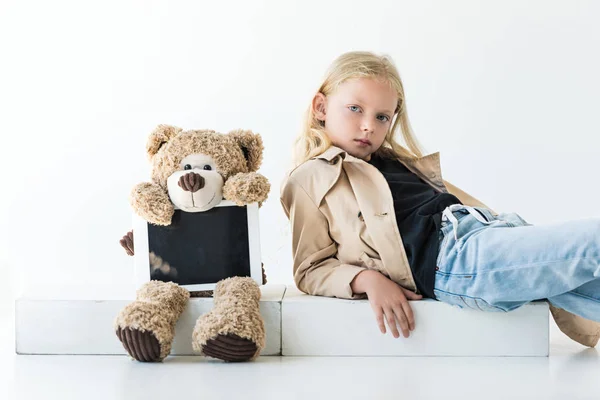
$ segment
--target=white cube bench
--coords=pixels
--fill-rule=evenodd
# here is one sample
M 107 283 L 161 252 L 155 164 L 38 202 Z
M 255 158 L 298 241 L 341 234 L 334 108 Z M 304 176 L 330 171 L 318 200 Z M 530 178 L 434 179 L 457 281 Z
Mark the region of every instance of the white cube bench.
M 118 312 L 135 298 L 135 287 L 80 287 L 30 289 L 27 294 L 17 300 L 15 305 L 16 353 L 21 354 L 69 354 L 102 355 L 126 355 L 125 350 L 115 334 L 113 324 Z M 261 287 L 260 310 L 265 322 L 266 336 L 266 346 L 261 355 L 280 355 L 281 347 L 281 303 L 285 290 L 285 285 L 268 284 Z M 213 298 L 191 298 L 177 324 L 171 355 L 194 355 L 192 344 L 192 334 L 197 318 L 213 309 Z
M 380 332 L 368 300 L 348 300 L 311 296 L 301 293 L 297 288 L 287 288 L 282 305 L 282 355 L 287 356 L 549 356 L 549 308 L 546 302 L 531 303 L 508 313 L 489 313 L 461 309 L 430 299 L 410 302 L 415 316 L 415 329 L 408 338 L 394 338 L 389 332 L 384 335 Z
M 294 356 L 549 356 L 549 306 L 543 302 L 532 303 L 508 313 L 485 313 L 460 309 L 432 300 L 412 301 L 411 305 L 415 315 L 416 327 L 409 338 L 394 338 L 390 333 L 380 334 L 368 300 L 346 300 L 305 295 L 296 288 L 283 285 L 269 284 L 262 288 L 260 307 L 266 326 L 266 347 L 261 354 L 265 356 L 273 355 Z M 59 354 L 126 355 L 113 330 L 113 321 L 120 310 L 135 297 L 135 287 L 75 288 L 66 289 L 50 288 L 32 291 L 16 301 L 16 350 L 18 354 Z M 213 309 L 213 298 L 192 298 L 176 326 L 176 334 L 171 355 L 193 355 L 191 337 L 197 317 Z

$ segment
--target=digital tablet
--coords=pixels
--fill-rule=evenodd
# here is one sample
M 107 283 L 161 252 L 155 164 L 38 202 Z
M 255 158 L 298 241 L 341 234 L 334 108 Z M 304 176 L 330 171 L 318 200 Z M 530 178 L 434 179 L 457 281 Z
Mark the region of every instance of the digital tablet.
M 134 254 L 136 282 L 138 286 L 151 280 L 172 281 L 191 291 L 213 290 L 217 282 L 223 279 L 236 276 L 249 277 L 262 286 L 262 273 L 260 249 L 258 203 L 253 203 L 246 206 L 238 206 L 233 202 L 225 200 L 209 211 L 193 213 L 176 210 L 170 226 L 160 226 L 149 223 L 135 214 L 133 218 L 134 240 Z

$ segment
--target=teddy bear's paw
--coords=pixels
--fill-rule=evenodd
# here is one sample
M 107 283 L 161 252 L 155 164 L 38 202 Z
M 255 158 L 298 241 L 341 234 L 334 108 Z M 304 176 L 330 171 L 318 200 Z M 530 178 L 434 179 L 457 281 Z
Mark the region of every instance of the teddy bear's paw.
M 133 230 L 131 230 L 125 235 L 120 239 L 120 244 L 126 252 L 127 255 L 132 256 L 134 255 L 134 247 L 133 234 Z M 264 273 L 264 267 L 263 269 L 263 275 Z
M 207 356 L 229 362 L 240 362 L 252 360 L 257 352 L 258 347 L 254 342 L 249 339 L 246 339 L 234 334 L 221 334 L 209 340 L 202 347 L 202 353 Z
M 166 190 L 155 184 L 146 182 L 136 185 L 131 191 L 129 199 L 131 205 L 135 213 L 147 221 L 156 225 L 167 226 L 171 224 L 172 217 L 174 213 L 174 207 Z
M 142 331 L 138 329 L 128 328 L 123 328 L 119 327 L 116 332 L 119 339 L 130 356 L 136 360 L 142 362 L 153 362 L 160 361 L 161 350 L 160 345 L 154 334 L 149 331 Z
M 264 263 L 261 263 L 262 275 L 262 284 L 265 285 L 267 284 L 267 277 L 264 266 Z
M 252 172 L 250 173 L 239 173 L 229 178 L 226 182 L 223 188 L 223 195 L 225 199 L 232 201 L 237 205 L 241 206 L 256 202 L 261 203 L 266 200 L 270 189 L 270 184 L 265 177 L 257 173 Z

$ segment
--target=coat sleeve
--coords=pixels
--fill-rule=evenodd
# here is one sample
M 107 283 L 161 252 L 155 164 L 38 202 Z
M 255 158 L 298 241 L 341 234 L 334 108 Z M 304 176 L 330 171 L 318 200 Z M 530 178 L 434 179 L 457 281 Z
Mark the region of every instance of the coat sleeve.
M 350 285 L 355 276 L 366 268 L 358 266 L 342 263 L 336 258 L 337 252 L 337 245 L 332 239 L 329 233 L 329 225 L 325 216 L 299 183 L 295 181 L 291 176 L 283 184 L 280 198 L 284 211 L 290 222 L 292 235 L 293 271 L 295 283 L 300 290 L 308 294 L 349 299 L 365 298 L 364 294 L 354 294 Z
M 460 200 L 462 204 L 474 207 L 480 207 L 489 209 L 494 216 L 499 214 L 487 206 L 479 200 L 460 189 L 444 179 L 444 183 L 448 191 L 448 192 L 455 196 Z

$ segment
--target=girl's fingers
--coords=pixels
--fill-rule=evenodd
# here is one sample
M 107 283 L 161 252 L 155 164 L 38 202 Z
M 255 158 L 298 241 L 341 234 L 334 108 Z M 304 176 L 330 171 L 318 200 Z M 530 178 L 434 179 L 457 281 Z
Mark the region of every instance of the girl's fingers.
M 408 301 L 401 303 L 401 308 L 402 306 L 403 313 L 406 317 L 408 326 L 411 331 L 414 330 L 415 325 L 414 320 L 414 315 Z
M 373 311 L 375 311 L 377 323 L 382 334 L 385 334 L 386 332 L 383 315 L 383 312 L 381 308 L 378 308 Z
M 409 337 L 409 323 L 406 315 L 401 306 L 398 306 L 393 309 L 394 313 L 402 331 L 404 337 L 407 338 Z
M 420 300 L 424 297 L 422 295 L 418 294 L 404 288 L 402 288 L 402 290 L 406 298 L 410 300 Z
M 396 320 L 394 313 L 394 311 L 390 308 L 389 308 L 385 310 L 385 315 L 388 325 L 395 339 L 399 337 L 399 332 L 397 327 Z

